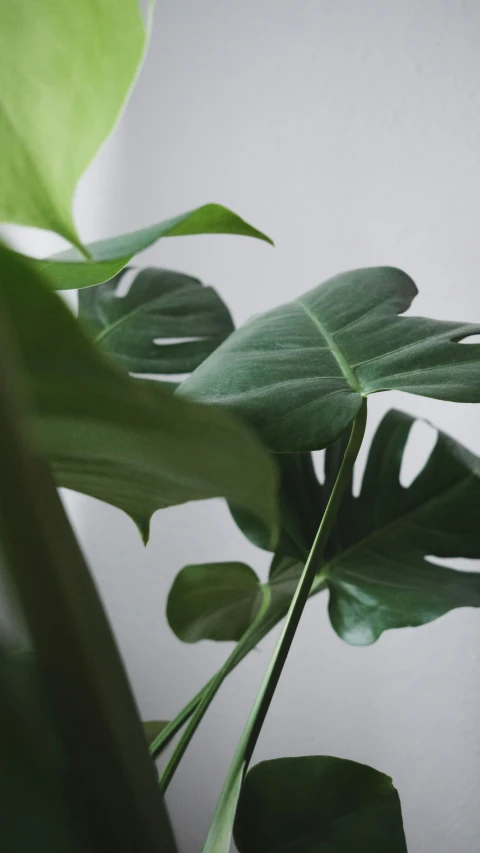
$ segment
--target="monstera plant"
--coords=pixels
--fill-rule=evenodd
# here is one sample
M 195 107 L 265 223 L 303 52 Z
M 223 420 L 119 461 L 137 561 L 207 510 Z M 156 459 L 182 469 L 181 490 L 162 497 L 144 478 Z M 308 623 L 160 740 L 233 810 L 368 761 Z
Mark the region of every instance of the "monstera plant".
M 32 0 L 4 0 L 0 5 L 0 221 L 54 231 L 72 246 L 50 259 L 32 259 L 3 244 L 0 249 L 0 559 L 8 603 L 3 609 L 0 652 L 1 838 L 7 851 L 174 853 L 178 850 L 163 795 L 214 696 L 228 675 L 278 622 L 284 625 L 231 763 L 206 840 L 197 847 L 205 853 L 228 853 L 233 834 L 239 853 L 386 853 L 406 853 L 400 800 L 390 778 L 378 769 L 330 756 L 277 757 L 248 769 L 308 597 L 325 592 L 331 626 L 344 642 L 358 646 L 375 642 L 386 629 L 423 625 L 454 608 L 480 605 L 480 574 L 449 569 L 435 558 L 480 558 L 480 459 L 440 432 L 428 462 L 407 489 L 400 482 L 400 469 L 413 418 L 399 411 L 388 411 L 373 438 L 359 495 L 352 492 L 352 474 L 365 429 L 369 396 L 392 389 L 459 403 L 480 403 L 480 346 L 461 343 L 480 332 L 478 325 L 405 315 L 418 291 L 408 275 L 392 267 L 347 271 L 236 329 L 220 294 L 191 276 L 162 269 L 130 267 L 134 256 L 161 238 L 204 233 L 235 234 L 272 241 L 222 205 L 211 203 L 132 233 L 85 245 L 71 213 L 76 184 L 116 122 L 144 57 L 154 7 L 134 0 L 38 0 L 33 14 Z M 235 641 L 222 667 L 171 722 L 141 721 L 102 605 L 56 489 L 63 486 L 107 502 L 129 516 L 147 544 L 151 517 L 159 509 L 189 501 L 222 496 L 244 536 L 272 555 L 268 582 L 262 584 L 253 568 L 242 563 L 200 563 L 196 554 L 177 576 L 165 606 L 171 630 L 184 642 Z M 74 317 L 56 290 L 78 289 L 78 317 Z M 325 449 L 325 474 L 317 477 L 312 454 Z M 176 737 L 168 760 L 157 761 Z M 179 386 L 172 377 L 187 374 Z

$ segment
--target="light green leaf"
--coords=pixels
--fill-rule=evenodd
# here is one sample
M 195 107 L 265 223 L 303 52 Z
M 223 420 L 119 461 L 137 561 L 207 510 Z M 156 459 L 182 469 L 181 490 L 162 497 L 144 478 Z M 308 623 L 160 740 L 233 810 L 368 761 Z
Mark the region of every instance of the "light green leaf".
M 255 426 L 260 435 L 273 450 L 283 452 L 315 450 L 326 446 L 342 435 L 359 411 L 363 397 L 378 391 L 395 389 L 429 397 L 460 402 L 480 402 L 480 344 L 462 345 L 457 341 L 480 332 L 480 325 L 397 316 L 409 308 L 417 292 L 414 282 L 404 273 L 394 268 L 382 267 L 354 271 L 339 275 L 294 301 L 253 319 L 230 336 L 178 389 L 179 395 L 225 406 Z
M 480 607 L 480 574 L 454 570 L 435 564 L 435 557 L 480 558 L 480 530 L 478 522 L 478 507 L 480 499 L 480 460 L 448 436 L 439 433 L 436 445 L 424 468 L 408 489 L 400 484 L 399 473 L 407 439 L 414 420 L 403 413 L 392 411 L 386 415 L 377 432 L 371 448 L 360 495 L 357 499 L 351 495 L 337 523 L 340 547 L 336 555 L 332 556 L 323 571 L 330 589 L 329 614 L 335 630 L 347 642 L 359 645 L 373 643 L 386 629 L 423 625 L 455 608 L 469 606 Z
M 274 524 L 276 479 L 274 465 L 253 434 L 225 413 L 179 400 L 153 382 L 145 383 L 132 379 L 99 353 L 83 333 L 75 319 L 58 296 L 48 291 L 37 276 L 14 254 L 2 249 L 0 253 L 0 293 L 6 301 L 13 322 L 34 402 L 33 422 L 58 484 L 98 498 L 122 509 L 134 518 L 147 538 L 150 517 L 156 509 L 192 500 L 222 496 L 258 515 L 269 528 Z
M 46 259 L 32 262 L 49 282 L 52 289 L 61 290 L 84 288 L 104 282 L 112 278 L 124 268 L 136 254 L 146 249 L 163 237 L 170 237 L 205 234 L 228 234 L 252 237 L 271 243 L 270 238 L 251 226 L 237 215 L 223 206 L 216 204 L 208 204 L 194 210 L 138 231 L 91 243 L 86 245 L 91 261 L 85 261 L 80 252 L 74 249 L 63 252 Z
M 137 0 L 84 0 L 67 3 L 62 0 L 41 0 L 41 10 L 33 8 L 31 0 L 3 0 L 0 4 L 0 162 L 0 221 L 33 226 L 56 232 L 75 245 L 81 246 L 72 217 L 72 201 L 77 182 L 114 126 L 137 73 L 146 45 L 146 32 Z
M 85 320 L 97 343 L 108 352 L 128 371 L 138 374 L 175 374 L 191 372 L 234 330 L 233 322 L 227 307 L 213 287 L 203 287 L 199 280 L 183 274 L 161 269 L 147 268 L 137 272 L 125 296 L 118 296 L 124 273 L 99 286 L 79 290 L 79 317 Z
M 42 837 L 35 839 L 34 847 L 47 840 L 44 850 L 64 850 L 64 809 L 68 809 L 68 832 L 77 836 L 73 849 L 102 853 L 107 850 L 141 850 L 147 853 L 175 853 L 175 844 L 134 701 L 105 613 L 47 466 L 42 457 L 20 392 L 24 390 L 24 375 L 16 370 L 16 338 L 9 346 L 10 332 L 14 325 L 0 290 L 0 531 L 2 569 L 8 573 L 9 589 L 16 595 L 41 680 L 55 732 L 50 749 L 46 744 L 47 730 L 41 705 L 19 702 L 25 723 L 31 720 L 33 708 L 38 715 L 34 730 L 6 745 L 8 750 L 17 748 L 20 762 L 16 787 L 30 798 L 30 811 L 45 804 L 47 812 L 41 815 Z M 26 780 L 23 765 L 27 740 L 34 741 L 32 780 Z M 46 775 L 37 799 L 32 801 L 31 783 Z M 62 846 L 56 848 L 53 829 L 58 830 Z M 2 713 L 5 713 L 5 696 L 1 698 Z M 31 831 L 40 823 L 36 814 Z M 8 700 L 16 700 L 9 687 Z M 55 740 L 59 745 L 59 754 L 55 756 Z M 24 819 L 27 823 L 33 815 L 25 813 Z M 48 782 L 50 792 L 42 786 Z
M 159 721 L 156 720 L 152 721 L 147 721 L 142 723 L 148 747 L 152 743 L 164 728 L 168 725 L 168 721 Z
M 407 853 L 400 802 L 397 791 L 393 786 L 391 778 L 366 765 L 343 759 L 326 756 L 309 756 L 265 761 L 255 766 L 247 775 L 241 794 L 235 825 L 235 841 L 240 853 L 281 853 L 288 849 L 289 853 L 392 853 Z

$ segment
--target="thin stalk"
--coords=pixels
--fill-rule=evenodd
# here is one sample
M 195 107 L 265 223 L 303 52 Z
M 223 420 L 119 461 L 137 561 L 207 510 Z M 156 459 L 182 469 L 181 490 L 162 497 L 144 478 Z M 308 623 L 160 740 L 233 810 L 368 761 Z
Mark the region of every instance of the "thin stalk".
M 305 606 L 317 573 L 346 488 L 363 439 L 366 423 L 366 398 L 359 413 L 354 421 L 350 438 L 341 466 L 315 539 L 292 601 L 281 633 L 233 758 L 215 812 L 206 842 L 202 853 L 228 853 L 234 818 L 241 786 L 277 686 Z
M 168 723 L 150 745 L 150 753 L 153 758 L 157 758 L 164 750 L 175 736 L 190 718 L 197 708 L 206 692 L 219 673 L 220 669 L 197 693 L 183 708 L 172 721 Z M 248 655 L 279 621 L 278 615 L 275 611 L 269 619 L 264 617 L 262 621 L 256 620 L 256 627 L 254 633 L 246 632 L 237 644 L 228 659 L 228 671 L 224 677 L 231 673 L 240 662 Z M 310 594 L 312 595 L 325 589 L 325 577 L 320 573 L 316 578 Z
M 262 602 L 259 610 L 255 618 L 229 657 L 213 678 L 209 682 L 202 692 L 202 696 L 192 716 L 189 724 L 185 730 L 169 760 L 160 776 L 159 782 L 161 789 L 165 792 L 194 734 L 220 687 L 225 679 L 236 664 L 240 646 L 247 643 L 254 634 L 269 608 L 271 597 L 270 586 L 267 584 L 262 587 Z

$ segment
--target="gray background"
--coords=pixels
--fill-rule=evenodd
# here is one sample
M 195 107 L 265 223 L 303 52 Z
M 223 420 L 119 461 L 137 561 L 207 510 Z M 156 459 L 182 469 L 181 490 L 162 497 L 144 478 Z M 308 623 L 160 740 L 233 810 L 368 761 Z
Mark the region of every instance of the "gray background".
M 144 260 L 198 275 L 221 291 L 239 323 L 347 268 L 387 263 L 405 268 L 421 287 L 414 311 L 440 318 L 480 319 L 478 222 L 480 203 L 480 5 L 477 0 L 208 0 L 159 2 L 150 53 L 125 118 L 82 185 L 76 204 L 82 233 L 88 239 L 146 225 L 210 201 L 224 202 L 275 239 L 276 249 L 243 238 L 201 237 L 165 241 L 146 255 Z M 341 643 L 328 624 L 325 597 L 310 602 L 254 758 L 312 753 L 334 754 L 368 763 L 392 775 L 401 795 L 410 853 L 470 853 L 479 849 L 480 741 L 478 731 L 480 688 L 480 614 L 473 610 L 456 611 L 424 628 L 386 633 L 372 648 L 356 649 Z M 264 573 L 268 558 L 243 540 L 221 502 L 189 505 L 155 515 L 149 548 L 143 549 L 133 524 L 118 511 L 83 497 L 73 497 L 68 504 L 108 607 L 144 718 L 171 718 L 223 661 L 230 647 L 206 643 L 184 646 L 169 632 L 164 615 L 166 594 L 177 571 L 188 562 L 242 558 Z M 183 853 L 199 850 L 234 747 L 273 646 L 272 634 L 229 680 L 201 728 L 172 785 L 168 798 Z M 425 417 L 480 453 L 480 410 L 391 393 L 371 399 L 371 428 L 392 404 Z M 418 471 L 434 438 L 425 425 L 415 428 L 403 474 L 406 483 Z M 46 246 L 32 236 L 30 246 Z

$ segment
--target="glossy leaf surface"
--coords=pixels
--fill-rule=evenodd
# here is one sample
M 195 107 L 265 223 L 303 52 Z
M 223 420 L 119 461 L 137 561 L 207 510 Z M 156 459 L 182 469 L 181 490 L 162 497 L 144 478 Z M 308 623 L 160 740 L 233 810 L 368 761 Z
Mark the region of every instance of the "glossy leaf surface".
M 137 272 L 125 295 L 118 296 L 125 273 L 121 273 L 111 280 L 95 287 L 79 290 L 79 317 L 84 319 L 100 347 L 111 354 L 127 371 L 139 374 L 183 374 L 193 370 L 234 330 L 233 322 L 227 307 L 213 288 L 203 286 L 199 280 L 170 270 L 147 268 Z
M 243 563 L 217 563 L 187 566 L 177 575 L 168 597 L 167 606 L 167 618 L 174 633 L 185 642 L 196 642 L 201 639 L 222 640 L 238 640 L 253 620 L 261 604 L 262 598 L 261 586 L 254 571 Z
M 258 764 L 248 773 L 241 794 L 235 825 L 235 841 L 240 853 L 283 853 L 287 850 L 291 853 L 392 853 L 407 853 L 401 810 L 400 800 L 390 778 L 370 767 L 348 760 L 326 756 L 275 759 Z
M 408 488 L 401 486 L 399 476 L 405 447 L 414 419 L 393 409 L 387 414 L 377 430 L 369 455 L 360 495 L 355 498 L 351 492 L 345 496 L 332 533 L 322 570 L 315 583 L 312 594 L 328 587 L 330 620 L 338 635 L 350 644 L 363 645 L 373 643 L 387 629 L 423 625 L 458 607 L 480 607 L 480 573 L 454 570 L 435 563 L 435 557 L 480 559 L 480 529 L 478 525 L 478 506 L 480 499 L 480 460 L 446 435 L 439 433 L 436 446 L 424 468 Z M 301 571 L 302 559 L 278 553 L 273 558 L 269 581 L 272 589 L 272 605 L 263 624 L 263 635 L 284 616 Z M 324 500 L 338 469 L 343 446 L 341 442 L 326 449 L 326 483 L 311 492 L 317 495 L 312 511 Z M 201 603 L 203 578 L 200 570 L 190 576 L 190 583 L 196 587 L 197 602 Z M 241 621 L 242 630 L 229 638 L 238 639 L 248 625 Z M 228 619 L 234 619 L 232 608 Z M 285 540 L 281 535 L 279 548 Z M 231 608 L 236 604 L 232 595 Z
M 403 413 L 390 411 L 379 426 L 371 448 L 360 495 L 348 499 L 336 524 L 341 548 L 324 569 L 330 591 L 329 613 L 333 626 L 342 638 L 353 644 L 373 643 L 385 629 L 422 625 L 457 607 L 480 606 L 480 573 L 453 570 L 435 564 L 435 557 L 480 558 L 480 528 L 478 522 L 478 507 L 480 499 L 480 460 L 448 436 L 439 432 L 436 445 L 424 468 L 407 489 L 399 481 L 401 463 L 407 439 L 414 420 Z
M 271 243 L 270 239 L 227 208 L 217 204 L 208 204 L 171 219 L 133 232 L 91 243 L 86 246 L 92 260 L 88 261 L 75 249 L 65 251 L 44 260 L 32 262 L 49 282 L 51 287 L 56 290 L 79 289 L 104 282 L 112 278 L 128 264 L 134 256 L 151 246 L 161 238 L 168 237 L 208 234 L 227 234 L 251 237 Z
M 167 617 L 170 627 L 179 639 L 185 642 L 197 642 L 201 640 L 238 641 L 252 622 L 260 607 L 263 596 L 262 585 L 255 572 L 243 563 L 231 562 L 186 566 L 177 576 L 169 593 L 167 607 Z M 270 578 L 270 605 L 264 620 L 260 624 L 260 632 L 262 636 L 285 615 L 299 579 L 302 567 L 296 561 L 286 558 Z
M 12 253 L 2 250 L 0 289 L 10 312 L 26 369 L 35 405 L 34 424 L 51 464 L 58 484 L 103 500 L 128 512 L 147 537 L 149 519 L 156 509 L 190 500 L 222 496 L 259 514 L 267 526 L 272 526 L 275 513 L 275 472 L 273 463 L 253 435 L 224 413 L 178 400 L 154 383 L 144 383 L 131 379 L 97 351 L 80 329 L 78 323 L 57 295 L 44 288 L 41 281 Z
M 53 231 L 79 246 L 71 209 L 76 184 L 114 125 L 135 77 L 145 49 L 146 33 L 137 0 L 84 0 L 68 4 L 61 0 L 41 0 L 41 11 L 33 12 L 31 0 L 2 0 L 0 7 L 0 50 L 2 58 L 0 76 L 0 221 L 33 226 Z
M 359 411 L 362 397 L 378 391 L 394 389 L 440 399 L 462 402 L 480 402 L 480 344 L 462 345 L 456 342 L 480 331 L 480 325 L 398 316 L 409 308 L 417 292 L 416 286 L 406 274 L 394 268 L 381 267 L 344 273 L 333 278 L 294 301 L 254 318 L 228 338 L 180 387 L 178 394 L 225 406 L 254 425 L 267 444 L 275 451 L 288 452 L 314 450 L 327 446 L 342 435 Z

